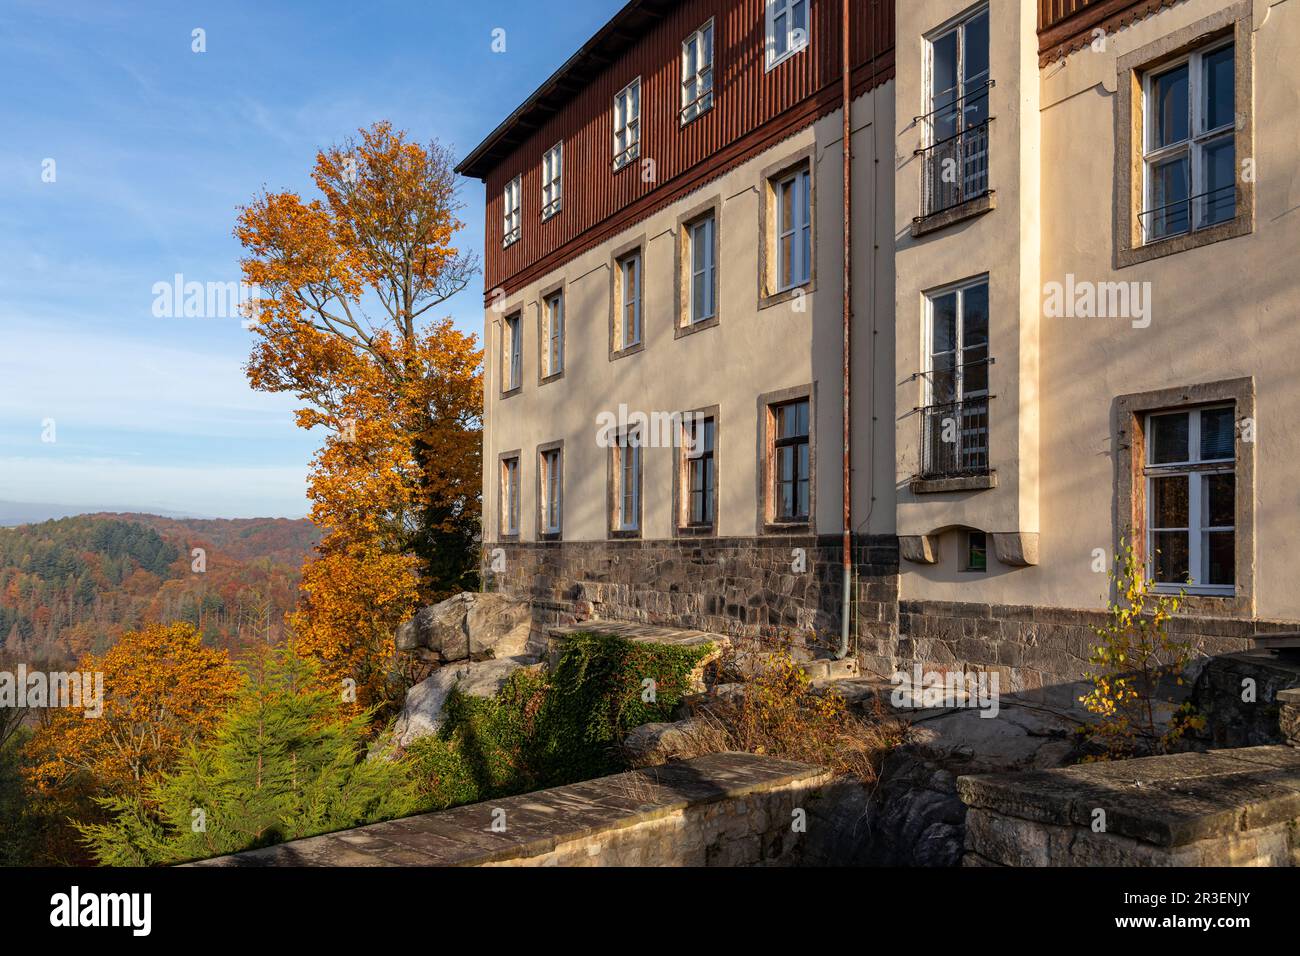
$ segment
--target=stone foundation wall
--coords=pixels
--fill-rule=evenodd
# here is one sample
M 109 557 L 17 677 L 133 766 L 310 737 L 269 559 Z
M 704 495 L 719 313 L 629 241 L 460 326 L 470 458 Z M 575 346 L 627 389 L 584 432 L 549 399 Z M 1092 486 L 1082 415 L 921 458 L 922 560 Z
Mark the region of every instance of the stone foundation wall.
M 907 668 L 919 663 L 924 669 L 940 671 L 958 669 L 997 670 L 1002 694 L 1017 694 L 1066 707 L 1073 702 L 1086 673 L 1091 650 L 1099 641 L 1093 629 L 1108 622 L 1103 611 L 1041 607 L 926 601 L 900 602 L 897 665 Z M 1255 633 L 1295 630 L 1296 624 L 1206 617 L 1175 617 L 1168 631 L 1177 640 L 1190 641 L 1197 654 L 1209 657 L 1251 650 Z
M 540 628 L 597 619 L 609 619 L 693 629 L 766 642 L 786 640 L 819 654 L 838 646 L 841 625 L 842 583 L 840 539 L 834 536 L 774 536 L 745 538 L 695 538 L 585 542 L 508 542 L 484 545 L 483 570 L 487 588 L 532 601 Z M 853 604 L 853 627 L 858 655 L 865 663 L 889 666 L 897 639 L 898 559 L 895 537 L 856 538 L 853 550 L 856 576 Z

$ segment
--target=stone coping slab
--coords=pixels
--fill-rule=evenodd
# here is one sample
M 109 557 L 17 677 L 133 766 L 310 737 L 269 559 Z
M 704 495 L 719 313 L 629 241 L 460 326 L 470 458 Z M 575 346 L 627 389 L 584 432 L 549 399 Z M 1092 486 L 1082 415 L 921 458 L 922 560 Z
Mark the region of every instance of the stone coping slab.
M 548 636 L 561 641 L 576 634 L 587 633 L 618 636 L 634 642 L 681 646 L 696 646 L 711 644 L 720 649 L 729 646 L 730 640 L 724 635 L 689 629 L 683 629 L 633 622 L 613 620 L 595 620 L 580 623 L 553 626 L 547 629 Z
M 692 806 L 716 803 L 795 784 L 816 788 L 832 780 L 826 769 L 801 763 L 745 753 L 727 752 L 636 770 L 561 787 L 413 816 L 192 863 L 198 866 L 470 866 L 541 855 L 566 842 L 656 819 Z M 493 830 L 494 820 L 505 819 L 505 830 Z
M 1006 774 L 961 776 L 957 782 L 958 793 L 968 806 L 1043 823 L 1091 827 L 1098 809 L 1105 810 L 1106 831 L 1163 847 L 1180 846 L 1205 839 L 1241 832 L 1300 817 L 1300 749 L 1284 746 L 1262 746 L 1092 763 L 1060 769 Z

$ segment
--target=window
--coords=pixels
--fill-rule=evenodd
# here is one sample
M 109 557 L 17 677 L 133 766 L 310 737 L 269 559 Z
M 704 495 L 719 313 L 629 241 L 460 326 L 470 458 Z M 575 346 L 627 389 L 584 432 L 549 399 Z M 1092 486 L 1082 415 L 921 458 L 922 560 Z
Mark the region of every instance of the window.
M 547 219 L 560 211 L 562 203 L 562 142 L 552 147 L 543 157 L 542 168 L 542 220 Z
M 1233 219 L 1236 214 L 1236 128 L 1234 43 L 1231 39 L 1193 52 L 1172 66 L 1165 66 L 1144 76 L 1144 211 L 1139 218 L 1144 241 L 1150 242 L 1194 231 Z
M 805 521 L 809 518 L 810 488 L 809 403 L 806 399 L 772 407 L 775 426 L 773 445 L 773 492 L 774 516 L 777 521 Z
M 922 215 L 932 215 L 988 193 L 988 135 L 990 72 L 989 67 L 989 11 L 984 6 L 928 39 L 929 97 L 927 120 L 929 142 L 925 150 L 923 173 L 925 180 Z
M 562 292 L 558 291 L 545 297 L 543 301 L 543 315 L 545 342 L 543 376 L 547 378 L 560 374 L 564 369 L 564 301 Z
M 973 572 L 985 572 L 987 568 L 987 540 L 985 532 L 972 530 L 965 533 L 964 538 L 964 552 L 962 566 L 962 571 Z
M 639 430 L 631 429 L 619 436 L 617 444 L 614 448 L 616 484 L 614 508 L 614 530 L 628 532 L 639 530 L 641 483 L 641 451 Z
M 715 464 L 715 419 L 711 417 L 692 417 L 683 422 L 683 446 L 686 478 L 685 485 L 686 499 L 684 511 L 687 525 L 694 527 L 705 527 L 714 525 L 715 515 L 716 471 Z
M 642 267 L 642 257 L 638 251 L 618 260 L 619 282 L 620 289 L 619 300 L 619 349 L 628 349 L 640 343 L 642 334 L 642 283 L 641 279 Z
M 540 452 L 539 471 L 540 488 L 539 505 L 541 510 L 539 516 L 541 534 L 557 535 L 561 532 L 562 465 L 560 448 L 549 448 Z
M 1190 593 L 1232 595 L 1235 583 L 1236 503 L 1235 406 L 1229 405 L 1148 415 L 1146 429 L 1147 573 L 1160 589 L 1175 590 L 1185 586 Z
M 638 77 L 616 95 L 614 102 L 613 125 L 614 129 L 613 166 L 615 170 L 621 169 L 639 156 L 640 124 L 640 78 Z
M 503 247 L 511 244 L 519 239 L 521 235 L 521 212 L 520 208 L 521 176 L 516 176 L 505 187 L 503 197 L 504 220 L 503 227 Z
M 987 473 L 989 462 L 988 445 L 989 353 L 988 330 L 989 314 L 988 282 L 986 277 L 929 296 L 927 399 L 922 422 L 922 477 L 949 477 Z
M 522 355 L 522 320 L 519 312 L 505 318 L 503 325 L 503 353 L 505 368 L 505 391 L 511 391 L 521 386 Z
M 767 69 L 770 69 L 801 50 L 807 45 L 809 32 L 808 21 L 809 0 L 766 0 L 766 53 Z
M 777 280 L 778 292 L 809 283 L 811 277 L 812 240 L 811 235 L 811 186 L 809 169 L 805 167 L 780 179 L 773 186 L 776 199 L 776 226 Z
M 682 45 L 682 102 L 679 121 L 684 125 L 711 108 L 713 103 L 713 20 L 710 21 L 686 38 Z
M 508 457 L 503 457 L 501 461 L 501 489 L 500 534 L 505 535 L 519 535 L 520 501 L 520 460 L 518 455 Z
M 690 322 L 695 323 L 713 317 L 716 313 L 716 264 L 715 260 L 716 222 L 715 215 L 711 213 L 687 225 L 688 243 L 688 260 L 691 274 L 689 317 Z

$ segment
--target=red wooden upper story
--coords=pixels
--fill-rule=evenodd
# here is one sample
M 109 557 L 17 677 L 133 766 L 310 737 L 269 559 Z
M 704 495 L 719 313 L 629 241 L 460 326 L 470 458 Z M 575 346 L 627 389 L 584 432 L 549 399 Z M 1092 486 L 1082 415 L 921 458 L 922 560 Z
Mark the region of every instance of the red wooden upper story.
M 486 182 L 485 299 L 499 289 L 509 294 L 773 144 L 838 106 L 841 95 L 842 6 L 839 0 L 632 0 L 457 166 L 458 172 Z M 1037 0 L 1040 54 L 1045 61 L 1089 40 L 1096 29 L 1110 30 L 1179 0 Z M 850 56 L 854 97 L 893 77 L 896 0 L 850 0 Z M 683 118 L 684 42 L 706 24 L 711 25 L 711 103 L 696 115 Z M 637 99 L 638 144 L 634 160 L 615 168 L 616 97 L 636 80 L 639 84 Z M 543 157 L 560 145 L 560 211 L 544 217 Z M 519 176 L 517 240 L 505 244 L 504 190 Z M 790 40 L 796 22 L 807 28 L 801 45 Z M 774 63 L 778 35 L 789 52 Z M 905 50 L 920 42 L 920 37 L 903 39 Z
M 841 93 L 842 4 L 837 0 L 633 0 L 457 167 L 459 172 L 485 181 L 487 189 L 485 289 L 513 291 L 751 156 L 839 105 Z M 893 76 L 894 0 L 851 0 L 851 58 L 855 96 Z M 683 122 L 683 41 L 712 21 L 711 107 Z M 639 155 L 621 168 L 615 169 L 615 96 L 639 78 Z M 562 144 L 562 203 L 560 212 L 543 219 L 543 156 L 557 144 Z M 520 176 L 519 239 L 504 246 L 504 188 Z M 769 63 L 781 51 L 769 41 L 774 29 L 798 22 L 807 23 L 803 46 L 790 28 L 783 32 L 789 52 L 780 62 Z

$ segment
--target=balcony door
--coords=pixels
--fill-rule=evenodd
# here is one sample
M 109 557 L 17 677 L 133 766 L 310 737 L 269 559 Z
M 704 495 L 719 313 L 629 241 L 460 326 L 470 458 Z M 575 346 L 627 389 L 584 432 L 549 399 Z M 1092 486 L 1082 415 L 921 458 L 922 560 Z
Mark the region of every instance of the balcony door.
M 986 473 L 988 469 L 988 402 L 989 398 L 988 277 L 944 289 L 929 296 L 927 395 L 923 426 L 923 471 L 926 476 L 939 477 Z
M 988 191 L 989 51 L 989 10 L 986 6 L 970 13 L 931 37 L 929 41 L 929 86 L 926 214 L 937 212 L 981 195 Z

